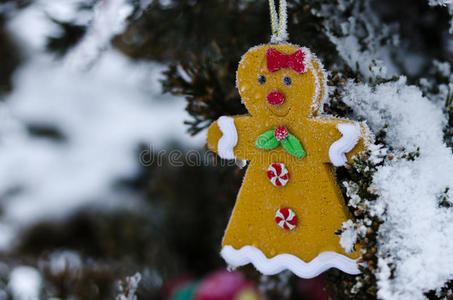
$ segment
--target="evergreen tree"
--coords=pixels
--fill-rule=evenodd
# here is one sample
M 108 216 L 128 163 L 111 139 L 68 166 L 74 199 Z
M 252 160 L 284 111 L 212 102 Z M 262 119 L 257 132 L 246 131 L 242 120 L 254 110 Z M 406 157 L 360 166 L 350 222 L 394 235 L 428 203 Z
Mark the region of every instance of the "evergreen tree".
M 142 277 L 137 292 L 138 299 L 162 299 L 175 278 L 201 278 L 210 272 L 225 266 L 218 254 L 220 241 L 245 171 L 233 165 L 222 166 L 220 159 L 210 156 L 201 167 L 189 166 L 181 159 L 182 167 L 174 167 L 166 155 L 162 166 L 143 167 L 141 174 L 120 183 L 139 192 L 145 201 L 144 210 L 121 212 L 82 210 L 63 221 L 46 221 L 25 230 L 13 252 L 4 254 L 4 261 L 11 265 L 25 261 L 40 267 L 45 277 L 44 297 L 84 299 L 111 299 L 118 294 L 117 281 L 139 271 Z M 353 85 L 364 83 L 374 89 L 390 84 L 400 84 L 400 74 L 408 77 L 403 86 L 415 85 L 430 101 L 442 106 L 448 122 L 443 129 L 443 141 L 451 147 L 453 143 L 453 116 L 450 75 L 445 66 L 453 62 L 452 36 L 449 32 L 451 16 L 446 8 L 425 0 L 382 1 L 355 0 L 288 0 L 288 30 L 291 42 L 308 47 L 322 60 L 328 72 L 329 99 L 323 108 L 324 112 L 334 116 L 365 120 L 351 96 Z M 249 48 L 270 41 L 270 31 L 268 2 L 263 0 L 213 0 L 131 1 L 133 7 L 124 30 L 112 38 L 112 46 L 131 59 L 139 61 L 157 61 L 166 65 L 162 87 L 164 93 L 185 96 L 187 116 L 187 134 L 198 135 L 222 115 L 234 115 L 247 113 L 235 86 L 235 75 L 239 59 Z M 358 229 L 357 241 L 364 253 L 360 276 L 352 276 L 333 269 L 317 279 L 325 286 L 330 299 L 376 299 L 379 294 L 378 279 L 386 253 L 379 241 L 380 228 L 385 221 L 385 216 L 376 214 L 371 207 L 380 196 L 372 183 L 378 168 L 398 160 L 412 162 L 420 159 L 420 149 L 396 148 L 389 141 L 387 124 L 376 133 L 375 146 L 346 167 L 336 168 L 337 179 L 354 219 L 353 228 Z M 289 274 L 262 278 L 251 266 L 239 270 L 260 288 L 266 299 L 309 299 L 315 295 L 300 288 L 305 282 Z M 5 29 L 5 22 L 13 12 L 0 14 L 0 94 L 11 90 L 11 76 L 20 63 L 16 45 Z M 61 60 L 88 35 L 90 24 L 52 20 L 61 27 L 61 35 L 48 37 L 47 49 Z M 81 254 L 82 261 L 77 273 L 68 268 L 58 272 L 51 271 L 49 252 L 67 249 Z M 449 299 L 453 292 L 453 282 L 438 282 L 438 290 L 424 290 L 427 299 Z M 449 187 L 439 193 L 439 207 L 450 209 Z M 92 10 L 98 1 L 87 1 L 79 10 Z M 392 262 L 388 266 L 390 282 L 398 270 Z M 7 275 L 0 275 L 3 284 L 7 283 Z M 339 235 L 351 229 L 339 228 Z M 19 11 L 26 3 L 12 8 Z M 143 145 L 137 151 L 137 156 L 145 149 Z M 199 153 L 206 155 L 206 149 L 199 149 Z

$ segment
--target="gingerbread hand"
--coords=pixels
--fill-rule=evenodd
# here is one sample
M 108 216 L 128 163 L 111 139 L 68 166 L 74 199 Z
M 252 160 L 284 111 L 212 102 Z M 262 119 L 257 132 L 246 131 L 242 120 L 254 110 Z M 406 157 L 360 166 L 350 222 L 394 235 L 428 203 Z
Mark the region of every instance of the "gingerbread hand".
M 234 150 L 233 150 L 237 143 L 238 138 L 237 135 L 237 131 L 234 122 L 234 118 L 223 116 L 218 119 L 217 124 L 219 128 L 222 133 L 222 137 L 218 141 L 217 146 L 217 150 L 220 157 L 224 159 L 235 159 Z
M 208 130 L 208 145 L 210 149 L 218 153 L 219 156 L 224 159 L 247 159 L 251 154 L 253 149 L 244 134 L 244 129 L 250 127 L 251 116 L 237 116 L 233 117 L 225 116 L 221 116 L 218 120 L 211 125 Z
M 359 140 L 360 136 L 360 129 L 359 125 L 352 123 L 339 123 L 337 126 L 338 130 L 342 133 L 342 137 L 331 145 L 329 149 L 329 157 L 332 164 L 337 167 L 339 166 L 343 166 L 347 163 L 346 153 L 350 152 L 355 146 Z

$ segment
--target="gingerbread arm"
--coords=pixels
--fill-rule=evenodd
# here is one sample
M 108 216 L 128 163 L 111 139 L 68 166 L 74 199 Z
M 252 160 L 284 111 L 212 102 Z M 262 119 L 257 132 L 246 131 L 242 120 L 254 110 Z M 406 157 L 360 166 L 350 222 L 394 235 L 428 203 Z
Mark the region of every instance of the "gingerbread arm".
M 371 136 L 366 125 L 356 122 L 345 120 L 330 118 L 315 118 L 313 125 L 317 130 L 326 133 L 318 138 L 320 142 L 321 149 L 320 150 L 321 160 L 327 163 L 331 163 L 335 166 L 344 166 L 347 162 L 351 162 L 353 157 L 366 149 L 366 145 L 371 142 Z
M 252 121 L 250 116 L 246 115 L 242 116 L 238 116 L 234 117 L 222 116 L 209 127 L 208 132 L 208 145 L 211 150 L 217 153 L 222 159 L 249 159 L 249 155 L 250 149 L 254 144 L 249 141 L 246 134 L 244 134 L 250 126 Z

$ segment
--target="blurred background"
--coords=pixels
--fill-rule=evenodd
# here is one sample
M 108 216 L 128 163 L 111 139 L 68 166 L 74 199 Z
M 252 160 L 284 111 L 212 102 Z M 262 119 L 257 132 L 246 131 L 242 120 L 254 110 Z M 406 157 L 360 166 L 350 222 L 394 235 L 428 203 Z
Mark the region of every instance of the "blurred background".
M 219 254 L 221 239 L 245 171 L 207 152 L 205 145 L 206 127 L 221 115 L 245 113 L 235 87 L 235 73 L 238 61 L 248 48 L 269 41 L 268 1 L 260 0 L 0 0 L 0 299 L 188 299 L 207 300 L 305 299 L 348 298 L 328 286 L 346 279 L 334 271 L 313 280 L 300 280 L 285 272 L 277 276 L 260 276 L 251 266 L 229 274 Z M 374 45 L 389 45 L 383 54 L 390 72 L 406 74 L 410 80 L 430 72 L 432 58 L 452 61 L 453 43 L 448 31 L 450 18 L 445 7 L 430 7 L 428 1 L 418 0 L 389 1 L 309 1 L 290 1 L 289 31 L 292 42 L 310 47 L 330 69 L 330 80 L 339 72 L 358 79 L 360 71 L 348 67 L 332 39 L 346 30 L 338 25 L 345 19 L 362 14 L 376 25 L 385 24 L 388 35 L 359 39 L 371 35 L 367 30 L 354 32 L 363 50 Z M 349 112 L 334 93 L 332 104 L 325 107 L 326 112 L 346 117 Z M 339 170 L 339 181 L 349 176 L 345 171 Z M 404 38 L 396 41 L 394 31 Z

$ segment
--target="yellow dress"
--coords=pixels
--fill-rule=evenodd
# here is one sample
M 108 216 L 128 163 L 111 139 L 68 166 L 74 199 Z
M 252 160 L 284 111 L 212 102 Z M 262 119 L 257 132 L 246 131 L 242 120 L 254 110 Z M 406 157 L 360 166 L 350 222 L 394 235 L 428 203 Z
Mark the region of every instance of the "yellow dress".
M 358 252 L 346 253 L 339 243 L 339 236 L 334 234 L 350 216 L 336 181 L 332 161 L 338 165 L 343 165 L 346 151 L 348 159 L 364 149 L 367 132 L 365 126 L 346 120 L 317 116 L 325 91 L 326 79 L 321 64 L 307 49 L 288 44 L 258 46 L 251 49 L 243 56 L 237 71 L 237 86 L 250 115 L 226 117 L 212 124 L 208 131 L 208 146 L 223 157 L 249 160 L 250 162 L 222 243 L 221 256 L 234 267 L 251 263 L 264 274 L 275 274 L 287 268 L 300 277 L 311 278 L 333 266 L 351 274 L 358 273 L 357 262 Z M 283 126 L 300 141 L 307 155 L 303 158 L 292 155 L 280 145 L 271 150 L 263 150 L 256 146 L 257 140 L 264 132 Z M 290 176 L 285 186 L 275 186 L 266 175 L 272 163 L 283 163 Z M 276 213 L 283 208 L 289 208 L 297 217 L 297 223 L 291 231 L 279 226 L 276 221 Z M 304 72 L 297 72 L 287 62 L 289 55 L 300 49 L 304 52 L 303 62 Z M 270 71 L 269 63 L 266 57 L 269 47 L 282 54 L 282 64 L 279 69 Z M 266 97 L 275 90 L 284 96 L 284 102 L 277 105 L 270 105 Z M 352 129 L 340 132 L 342 126 Z

